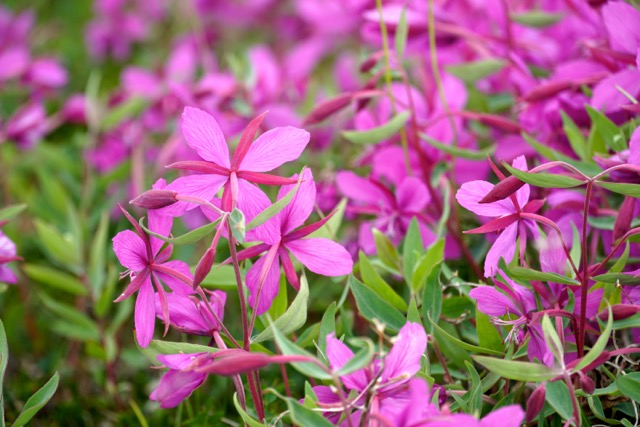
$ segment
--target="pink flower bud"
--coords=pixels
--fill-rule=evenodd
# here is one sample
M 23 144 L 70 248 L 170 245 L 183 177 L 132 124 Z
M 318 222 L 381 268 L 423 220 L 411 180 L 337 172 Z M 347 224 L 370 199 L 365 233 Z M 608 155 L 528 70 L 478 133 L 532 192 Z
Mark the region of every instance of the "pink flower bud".
M 173 204 L 177 202 L 177 192 L 169 190 L 159 190 L 153 189 L 147 191 L 129 202 L 132 204 L 147 209 L 159 209 Z
M 216 252 L 215 248 L 209 247 L 198 263 L 196 267 L 194 276 L 193 285 L 194 289 L 198 287 L 211 270 L 215 257 Z
M 595 384 L 593 380 L 582 372 L 580 370 L 578 373 L 581 387 L 584 392 L 588 394 L 592 394 L 594 392 L 595 388 Z
M 616 304 L 611 307 L 613 318 L 613 320 L 620 320 L 625 319 L 634 315 L 640 312 L 640 306 L 629 304 Z M 604 321 L 608 321 L 608 310 L 604 309 L 598 314 L 598 318 Z
M 543 408 L 545 403 L 546 387 L 546 383 L 542 382 L 534 391 L 529 398 L 527 402 L 526 413 L 526 418 L 527 422 L 531 422 L 540 412 Z

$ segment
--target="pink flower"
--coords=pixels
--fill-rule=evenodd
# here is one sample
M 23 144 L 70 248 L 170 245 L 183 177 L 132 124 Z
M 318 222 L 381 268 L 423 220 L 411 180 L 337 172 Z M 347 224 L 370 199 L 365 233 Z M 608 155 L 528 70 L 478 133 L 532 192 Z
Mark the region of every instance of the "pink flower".
M 136 229 L 135 233 L 129 230 L 122 231 L 113 238 L 114 251 L 121 264 L 128 269 L 124 274 L 129 275 L 132 280 L 125 290 L 114 302 L 122 301 L 138 291 L 135 307 L 135 324 L 138 343 L 142 347 L 147 347 L 151 341 L 155 327 L 154 322 L 155 318 L 154 283 L 160 300 L 162 316 L 166 325 L 165 333 L 170 324 L 169 309 L 163 283 L 176 293 L 186 296 L 194 292 L 190 286 L 192 278 L 188 265 L 181 261 L 167 261 L 171 254 L 172 249 L 170 245 L 161 251 L 164 242 L 157 238 L 148 236 L 130 216 L 123 210 Z M 162 216 L 155 211 L 149 211 L 148 227 L 151 231 L 164 236 L 169 236 L 173 221 L 171 217 Z M 164 180 L 158 180 L 152 188 L 157 189 L 164 189 Z
M 0 282 L 14 284 L 17 282 L 17 277 L 15 274 L 6 264 L 12 261 L 20 260 L 20 258 L 16 256 L 16 247 L 15 243 L 0 231 Z
M 185 333 L 212 337 L 212 332 L 220 330 L 220 326 L 217 321 L 207 308 L 205 303 L 194 296 L 187 296 L 177 293 L 171 293 L 165 295 L 169 310 L 169 318 L 171 326 Z M 219 290 L 210 292 L 210 298 L 209 303 L 211 308 L 216 315 L 218 319 L 222 320 L 224 316 L 224 308 L 226 300 L 226 293 Z M 155 304 L 157 316 L 162 320 L 162 301 L 160 295 L 156 293 Z
M 259 259 L 248 271 L 246 279 L 250 293 L 249 302 L 259 315 L 268 309 L 279 291 L 280 261 L 282 263 L 287 279 L 294 288 L 299 289 L 299 282 L 289 254 L 291 254 L 306 267 L 315 273 L 327 276 L 339 276 L 349 274 L 354 266 L 350 255 L 341 245 L 325 238 L 304 238 L 322 226 L 329 218 L 296 230 L 309 217 L 315 204 L 316 188 L 311 172 L 306 168 L 300 186 L 292 201 L 282 211 L 265 223 L 263 243 L 242 251 L 238 255 L 239 259 L 249 258 L 267 251 L 266 255 Z M 278 197 L 280 199 L 293 189 L 294 185 L 285 185 L 280 190 Z M 255 301 L 259 292 L 259 302 Z
M 478 215 L 495 218 L 492 222 L 470 232 L 483 233 L 502 230 L 497 239 L 487 254 L 484 269 L 485 277 L 492 277 L 496 274 L 500 258 L 504 258 L 507 263 L 511 261 L 515 253 L 517 236 L 520 235 L 520 243 L 522 248 L 526 247 L 527 227 L 535 236 L 537 232 L 537 226 L 531 219 L 521 219 L 520 214 L 540 207 L 538 203 L 529 202 L 530 188 L 528 184 L 523 185 L 520 189 L 516 191 L 514 196 L 497 202 L 480 204 L 480 200 L 492 190 L 494 185 L 485 181 L 478 180 L 465 183 L 456 194 L 456 198 L 462 206 Z M 512 166 L 521 170 L 527 170 L 526 160 L 523 155 L 513 160 Z

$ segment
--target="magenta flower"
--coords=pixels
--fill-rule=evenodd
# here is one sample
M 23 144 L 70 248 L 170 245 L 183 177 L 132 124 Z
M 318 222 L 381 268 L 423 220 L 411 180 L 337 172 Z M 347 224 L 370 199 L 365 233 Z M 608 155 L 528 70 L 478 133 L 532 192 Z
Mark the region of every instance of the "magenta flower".
M 376 394 L 372 408 L 378 408 L 376 415 L 392 419 L 397 416 L 397 406 L 405 399 L 408 385 L 413 377 L 420 369 L 420 360 L 426 350 L 427 344 L 427 336 L 421 324 L 408 322 L 400 330 L 392 347 L 384 358 L 384 362 L 377 360 L 367 367 L 340 377 L 345 387 L 350 391 L 345 394 L 354 391 L 359 396 L 374 379 L 379 378 L 375 390 Z M 330 366 L 333 371 L 338 371 L 350 360 L 354 357 L 354 352 L 332 334 L 327 336 L 327 347 L 326 351 Z M 320 406 L 328 408 L 333 407 L 343 407 L 337 395 L 327 386 L 315 386 L 314 391 L 318 397 Z M 328 418 L 334 422 L 340 418 L 340 413 L 335 413 Z M 363 415 L 357 410 L 351 416 L 353 421 Z M 360 396 L 356 405 L 364 402 L 365 396 Z
M 425 185 L 420 179 L 413 177 L 404 178 L 397 188 L 395 194 L 379 182 L 372 179 L 364 179 L 351 172 L 344 171 L 337 174 L 336 181 L 339 191 L 355 202 L 355 206 L 350 206 L 348 210 L 359 214 L 376 215 L 374 220 L 365 222 L 361 225 L 359 235 L 359 245 L 365 253 L 372 254 L 376 251 L 372 230 L 374 228 L 378 229 L 387 235 L 393 243 L 398 244 L 405 235 L 411 221 L 415 217 L 417 218 L 423 240 L 426 246 L 435 240 L 435 235 L 427 225 L 428 218 L 423 212 L 432 199 Z
M 257 201 L 256 193 L 262 191 L 250 183 L 275 185 L 289 183 L 291 180 L 270 175 L 265 173 L 299 157 L 309 141 L 309 133 L 304 130 L 292 127 L 279 127 L 266 132 L 253 141 L 253 138 L 261 123 L 263 116 L 259 116 L 250 123 L 241 138 L 239 145 L 231 159 L 224 136 L 213 116 L 197 108 L 185 107 L 182 117 L 181 130 L 187 143 L 204 160 L 179 162 L 169 166 L 203 173 L 179 178 L 166 187 L 178 193 L 211 201 L 219 190 L 225 185 L 222 207 L 224 211 L 231 211 L 235 202 L 247 218 L 252 218 L 267 207 Z M 196 204 L 185 202 L 180 202 L 163 209 L 163 213 L 174 216 L 182 215 L 185 211 L 195 208 Z
M 480 200 L 493 189 L 494 185 L 485 181 L 478 180 L 464 183 L 457 193 L 456 198 L 462 206 L 480 216 L 496 218 L 494 220 L 470 232 L 483 233 L 502 230 L 500 234 L 487 254 L 485 261 L 484 271 L 485 277 L 492 277 L 496 274 L 500 258 L 504 258 L 507 263 L 511 261 L 515 253 L 517 237 L 520 237 L 521 248 L 526 248 L 527 227 L 533 235 L 537 235 L 538 231 L 535 222 L 529 219 L 520 218 L 523 212 L 534 212 L 541 207 L 540 201 L 529 201 L 530 187 L 526 184 L 516 191 L 514 196 L 497 202 L 480 204 Z M 526 159 L 523 155 L 513 160 L 512 167 L 527 171 Z
M 172 249 L 170 245 L 161 251 L 164 242 L 157 238 L 147 235 L 126 211 L 122 210 L 137 230 L 135 232 L 127 230 L 118 233 L 113 239 L 114 251 L 121 264 L 129 270 L 122 274 L 131 276 L 131 282 L 115 302 L 122 301 L 138 291 L 135 307 L 135 324 L 138 343 L 142 347 L 147 347 L 151 341 L 155 327 L 154 323 L 155 317 L 154 284 L 159 296 L 162 315 L 166 326 L 165 333 L 170 323 L 169 308 L 163 283 L 176 293 L 186 296 L 193 293 L 191 286 L 192 277 L 188 265 L 181 261 L 167 261 L 171 254 Z M 148 226 L 151 231 L 164 236 L 168 236 L 172 226 L 173 219 L 159 214 L 153 210 L 149 211 Z M 164 180 L 158 180 L 152 188 L 157 189 L 164 189 Z
M 187 296 L 177 293 L 170 293 L 165 296 L 169 309 L 169 318 L 171 326 L 187 334 L 201 335 L 211 337 L 214 331 L 220 331 L 220 326 L 217 321 L 206 306 L 205 303 L 194 296 Z M 209 304 L 211 308 L 216 315 L 218 319 L 222 320 L 224 316 L 224 308 L 226 300 L 226 293 L 219 290 L 210 292 Z M 163 321 L 162 300 L 159 294 L 156 294 L 155 302 L 156 312 L 158 317 Z
M 0 282 L 13 284 L 17 283 L 17 277 L 15 274 L 6 264 L 10 262 L 19 260 L 21 259 L 17 255 L 16 247 L 15 243 L 0 231 Z
M 299 282 L 291 260 L 290 254 L 310 270 L 315 273 L 327 276 L 339 276 L 349 274 L 354 266 L 350 255 L 341 245 L 325 238 L 304 238 L 321 227 L 329 218 L 296 230 L 310 215 L 314 207 L 316 196 L 316 187 L 311 173 L 307 168 L 303 173 L 303 180 L 293 200 L 282 211 L 265 223 L 265 242 L 237 253 L 240 259 L 246 259 L 267 252 L 267 254 L 258 260 L 247 272 L 246 281 L 250 292 L 249 301 L 258 314 L 262 314 L 269 308 L 279 289 L 280 265 L 281 261 L 288 281 L 294 288 L 299 289 Z M 284 185 L 279 192 L 278 199 L 282 199 L 295 185 Z
M 208 360 L 212 357 L 213 353 L 198 353 L 194 354 L 185 354 L 159 355 L 158 360 L 170 369 L 162 378 L 157 388 L 150 394 L 149 399 L 160 402 L 161 408 L 171 408 L 179 405 L 179 403 L 190 396 L 194 390 L 198 388 L 207 378 L 208 374 L 204 372 L 198 372 L 191 368 L 201 360 L 204 361 Z

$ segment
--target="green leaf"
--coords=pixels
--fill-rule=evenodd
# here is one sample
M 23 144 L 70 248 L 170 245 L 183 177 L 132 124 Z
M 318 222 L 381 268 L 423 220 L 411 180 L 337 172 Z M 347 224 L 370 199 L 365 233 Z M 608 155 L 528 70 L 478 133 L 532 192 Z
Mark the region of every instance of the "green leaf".
M 274 321 L 261 333 L 251 340 L 251 342 L 257 343 L 272 339 L 276 328 L 284 334 L 288 334 L 297 330 L 306 323 L 307 315 L 307 304 L 309 293 L 308 283 L 305 275 L 302 275 L 300 282 L 300 289 L 293 301 L 291 305 L 282 316 Z
M 106 275 L 106 259 L 107 237 L 109 222 L 109 212 L 105 210 L 101 216 L 99 224 L 94 236 L 91 246 L 91 250 L 89 254 L 88 276 L 92 287 L 94 296 L 100 295 L 104 286 Z
M 238 398 L 237 393 L 234 393 L 233 398 L 234 405 L 242 419 L 248 426 L 253 427 L 268 427 L 268 425 L 261 423 L 250 416 L 242 407 L 239 402 Z
M 383 263 L 389 267 L 395 270 L 399 270 L 400 262 L 400 258 L 397 250 L 394 244 L 390 240 L 387 236 L 377 229 L 374 228 L 372 231 L 374 236 L 375 244 L 378 256 Z
M 233 236 L 238 243 L 243 243 L 245 238 L 246 232 L 245 215 L 238 209 L 235 207 L 229 216 L 229 221 L 231 228 L 231 232 Z
M 360 250 L 359 255 L 360 270 L 364 284 L 382 298 L 388 302 L 394 307 L 402 312 L 406 312 L 407 308 L 407 304 L 377 272 L 369 260 L 364 253 Z
M 127 119 L 133 118 L 141 113 L 147 107 L 148 101 L 141 97 L 133 97 L 120 104 L 119 104 L 108 112 L 102 122 L 102 131 L 107 131 L 111 130 Z
M 542 327 L 545 340 L 547 346 L 550 350 L 554 356 L 557 363 L 564 365 L 564 348 L 557 332 L 548 315 L 544 314 L 542 321 Z
M 444 68 L 451 74 L 467 83 L 474 83 L 499 71 L 506 65 L 506 61 L 499 59 L 486 59 L 448 66 Z
M 397 332 L 406 322 L 404 315 L 393 307 L 389 303 L 363 284 L 351 274 L 349 280 L 354 297 L 359 311 L 362 316 L 371 321 L 375 319 L 383 323 L 390 329 Z
M 536 28 L 541 28 L 554 25 L 564 18 L 564 14 L 560 13 L 548 13 L 541 10 L 533 10 L 528 12 L 515 14 L 511 14 L 511 19 L 516 22 L 523 25 Z
M 36 414 L 51 398 L 57 389 L 59 381 L 59 376 L 57 371 L 50 380 L 40 389 L 28 399 L 18 417 L 12 425 L 14 427 L 22 427 L 32 419 Z
M 401 60 L 404 56 L 407 41 L 408 33 L 408 29 L 406 11 L 406 5 L 402 10 L 398 24 L 395 30 L 395 36 L 394 40 L 395 50 L 397 58 Z
M 531 173 L 514 168 L 506 163 L 503 163 L 506 169 L 513 175 L 523 182 L 539 187 L 546 188 L 571 188 L 583 185 L 584 182 L 574 178 L 562 175 L 558 175 L 549 173 Z
M 625 319 L 619 320 L 613 322 L 613 330 L 617 330 L 629 328 L 640 327 L 640 313 L 638 313 Z
M 613 327 L 613 316 L 610 305 L 608 308 L 608 317 L 607 324 L 604 331 L 601 334 L 594 345 L 590 350 L 577 364 L 573 369 L 574 373 L 579 371 L 593 362 L 600 356 L 605 349 L 611 335 Z
M 277 328 L 273 328 L 274 336 L 276 342 L 282 354 L 287 355 L 295 355 L 304 356 L 316 360 L 313 355 L 295 344 L 285 337 Z M 332 379 L 332 375 L 313 362 L 293 362 L 289 365 L 304 375 L 323 380 L 328 380 Z
M 629 196 L 636 198 L 640 198 L 640 184 L 616 183 L 599 181 L 595 181 L 597 185 L 613 192 Z
M 412 288 L 415 292 L 419 292 L 436 266 L 442 262 L 444 258 L 444 250 L 445 240 L 441 238 L 432 244 L 418 262 L 418 263 L 411 277 L 411 282 Z
M 279 289 L 277 294 L 271 305 L 267 311 L 268 315 L 271 319 L 277 319 L 281 317 L 286 311 L 289 305 L 288 298 L 287 289 L 288 285 L 285 277 L 281 274 L 279 282 Z
M 299 175 L 297 183 L 285 196 L 278 200 L 255 217 L 249 223 L 246 227 L 247 232 L 263 224 L 283 210 L 285 207 L 289 205 L 297 193 L 304 175 L 304 167 Z
M 4 427 L 5 423 L 4 402 L 4 395 L 3 388 L 5 375 L 8 363 L 9 355 L 8 345 L 6 333 L 3 322 L 0 319 L 0 425 Z
M 402 256 L 404 276 L 407 284 L 410 284 L 411 279 L 417 260 L 424 252 L 424 246 L 418 224 L 417 218 L 414 216 L 411 221 L 404 240 Z
M 599 282 L 608 283 L 618 283 L 625 285 L 631 285 L 640 283 L 640 278 L 633 275 L 622 273 L 608 273 L 600 275 L 594 276 L 593 279 Z
M 338 376 L 344 376 L 363 368 L 369 365 L 375 354 L 375 349 L 372 341 L 367 338 L 353 338 L 349 342 L 362 348 L 348 361 L 337 372 Z
M 468 406 L 468 411 L 471 413 L 480 413 L 482 406 L 482 397 L 483 393 L 482 388 L 482 383 L 479 375 L 471 362 L 465 360 L 465 365 L 467 369 L 471 376 L 470 387 L 469 391 L 463 396 L 467 398 Z
M 561 111 L 561 115 L 563 124 L 563 129 L 575 154 L 577 154 L 580 159 L 585 160 L 590 160 L 588 156 L 587 149 L 587 142 L 585 138 L 582 134 L 580 129 L 570 117 L 563 111 Z
M 88 290 L 82 282 L 74 276 L 49 267 L 32 264 L 25 264 L 22 266 L 25 274 L 34 280 L 40 283 L 65 292 L 75 295 L 85 296 L 88 294 Z
M 324 417 L 321 412 L 316 412 L 300 404 L 295 400 L 291 398 L 287 398 L 286 400 L 292 420 L 297 424 L 301 426 L 328 427 L 333 427 L 333 424 Z
M 608 147 L 616 152 L 620 152 L 628 148 L 624 135 L 620 128 L 614 123 L 604 114 L 588 105 L 584 105 L 592 121 L 592 124 L 595 130 L 603 139 Z
M 213 231 L 220 219 L 217 219 L 213 222 L 204 225 L 196 229 L 190 231 L 178 237 L 167 237 L 151 231 L 144 225 L 144 217 L 140 219 L 139 224 L 146 233 L 168 243 L 176 245 L 183 245 L 195 243 Z
M 621 375 L 617 378 L 616 383 L 621 393 L 635 401 L 640 403 L 640 372 L 633 372 L 625 375 Z
M 58 334 L 82 341 L 98 341 L 100 337 L 98 325 L 84 313 L 71 306 L 65 304 L 53 299 L 42 291 L 39 296 L 45 306 L 55 314 L 60 319 L 55 319 L 49 323 L 50 328 Z
M 544 272 L 517 266 L 509 268 L 509 274 L 511 278 L 527 282 L 534 280 L 543 281 L 561 284 L 572 285 L 576 286 L 581 284 L 577 280 L 566 277 L 556 273 Z
M 137 347 L 154 365 L 162 365 L 157 358 L 158 355 L 182 354 L 205 353 L 214 353 L 218 351 L 218 348 L 184 342 L 176 342 L 156 340 L 152 340 L 147 348 Z
M 420 317 L 420 313 L 418 309 L 416 299 L 412 298 L 409 305 L 407 312 L 407 321 L 417 323 L 421 325 L 422 321 Z
M 74 244 L 67 239 L 55 228 L 51 225 L 40 220 L 35 220 L 36 231 L 39 239 L 49 256 L 54 260 L 74 271 L 77 271 L 80 260 L 77 252 L 75 249 Z
M 326 310 L 323 316 L 321 321 L 319 334 L 317 343 L 322 353 L 326 355 L 326 345 L 327 347 L 326 337 L 331 333 L 336 333 L 336 328 L 335 317 L 337 304 L 334 300 Z
M 333 215 L 321 228 L 315 231 L 308 236 L 310 238 L 328 238 L 333 240 L 337 240 L 337 235 L 343 220 L 346 209 L 347 203 L 347 198 L 343 198 L 338 204 L 334 210 L 335 213 Z
M 360 144 L 374 144 L 387 139 L 398 133 L 407 123 L 410 117 L 410 111 L 401 111 L 391 118 L 388 122 L 381 126 L 364 131 L 343 131 L 342 136 L 347 140 L 353 143 Z
M 484 366 L 489 370 L 498 374 L 506 378 L 518 381 L 540 382 L 549 380 L 562 373 L 559 370 L 553 369 L 541 364 L 510 360 L 506 360 L 483 356 L 474 356 L 471 357 L 477 362 Z
M 223 288 L 231 288 L 235 289 L 237 286 L 234 268 L 232 265 L 217 265 L 212 268 L 201 284 L 203 287 L 216 289 Z
M 429 333 L 433 333 L 433 322 L 427 321 L 427 319 L 433 319 L 433 321 L 437 323 L 440 318 L 442 307 L 443 293 L 440 281 L 440 268 L 438 267 L 432 269 L 428 277 L 427 277 L 422 299 L 422 306 L 423 316 Z
M 488 354 L 492 355 L 503 356 L 505 353 L 498 351 L 492 349 L 484 348 L 467 343 L 453 336 L 447 332 L 435 322 L 430 318 L 430 320 L 434 328 L 434 330 L 452 344 L 465 350 L 475 353 Z
M 497 329 L 488 316 L 480 311 L 476 308 L 476 325 L 480 347 L 491 349 L 503 353 L 505 346 L 502 337 Z
M 441 142 L 423 133 L 419 133 L 419 137 L 430 145 L 436 148 L 440 151 L 444 152 L 458 158 L 461 158 L 473 160 L 484 160 L 495 152 L 496 146 L 492 145 L 483 149 L 467 149 L 449 145 Z
M 19 204 L 15 205 L 11 205 L 0 209 L 0 222 L 9 221 L 15 217 L 27 208 L 27 204 Z
M 565 383 L 561 381 L 551 382 L 546 384 L 546 400 L 557 412 L 565 421 L 573 417 L 573 408 L 570 393 Z

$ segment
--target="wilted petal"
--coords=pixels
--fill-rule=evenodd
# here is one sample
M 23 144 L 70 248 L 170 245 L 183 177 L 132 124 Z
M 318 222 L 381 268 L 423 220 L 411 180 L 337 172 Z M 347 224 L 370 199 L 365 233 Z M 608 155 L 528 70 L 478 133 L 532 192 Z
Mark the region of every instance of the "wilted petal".
M 381 376 L 382 383 L 399 378 L 404 378 L 407 380 L 417 373 L 420 368 L 420 359 L 426 350 L 427 344 L 427 336 L 421 324 L 409 322 L 401 328 L 391 349 L 385 359 L 384 364 L 384 369 Z
M 181 127 L 181 131 L 188 145 L 197 152 L 199 156 L 205 160 L 210 161 L 224 167 L 229 168 L 230 164 L 228 148 L 223 134 L 217 122 L 212 115 L 202 110 L 191 107 L 185 107 L 182 117 Z
M 303 171 L 303 178 L 297 192 L 291 201 L 277 216 L 274 220 L 279 221 L 280 226 L 283 235 L 287 234 L 303 224 L 310 215 L 315 204 L 316 196 L 316 186 L 311 172 L 308 168 Z M 283 198 L 287 194 L 294 189 L 295 184 L 282 186 L 278 195 L 278 200 Z M 294 178 L 299 178 L 295 174 Z
M 334 332 L 326 336 L 326 352 L 330 366 L 333 371 L 338 371 L 348 362 L 354 357 L 354 353 L 342 342 L 334 337 Z M 361 391 L 365 389 L 368 383 L 364 368 L 347 375 L 341 376 L 341 378 L 345 386 L 350 390 L 354 390 Z
M 124 230 L 116 235 L 112 240 L 113 242 L 114 251 L 118 259 L 123 266 L 136 272 L 142 271 L 148 265 L 148 258 L 145 243 L 137 234 L 130 230 Z
M 275 257 L 267 274 L 261 291 L 259 303 L 257 307 L 255 306 L 259 282 L 259 277 L 265 261 L 266 256 L 262 256 L 249 270 L 246 276 L 246 283 L 250 293 L 249 298 L 250 306 L 256 310 L 258 315 L 262 314 L 269 309 L 279 290 L 280 268 L 279 257 Z
M 179 405 L 182 401 L 190 396 L 192 392 L 200 386 L 204 382 L 207 377 L 207 373 L 202 373 L 190 371 L 184 372 L 174 370 L 170 370 L 164 375 L 156 389 L 149 396 L 150 400 L 159 401 L 162 408 L 171 408 Z
M 309 141 L 310 137 L 309 133 L 302 129 L 288 126 L 272 129 L 264 133 L 253 142 L 241 163 L 239 169 L 257 172 L 265 172 L 270 171 L 287 162 L 295 160 L 299 157 Z
M 484 270 L 485 277 L 492 277 L 496 274 L 500 258 L 503 258 L 507 264 L 512 260 L 515 253 L 516 245 L 516 239 L 518 228 L 518 223 L 514 223 L 505 229 L 504 229 L 487 254 L 485 261 Z
M 427 188 L 421 180 L 415 177 L 410 177 L 405 179 L 404 179 L 396 191 L 396 198 L 398 209 L 402 212 L 419 212 L 423 210 L 430 201 L 431 198 Z
M 469 182 L 463 184 L 456 194 L 457 201 L 465 208 L 479 215 L 490 217 L 497 217 L 514 213 L 516 210 L 512 202 L 509 198 L 492 203 L 480 204 L 479 201 L 493 189 L 494 185 L 485 181 L 478 180 Z
M 150 282 L 146 282 L 139 290 L 135 305 L 135 312 L 134 321 L 138 343 L 141 347 L 146 348 L 152 340 L 155 326 L 155 308 L 153 287 L 152 287 Z
M 314 273 L 326 276 L 339 276 L 348 274 L 352 272 L 353 262 L 351 256 L 346 249 L 337 243 L 325 238 L 307 238 L 284 243 L 284 245 L 302 264 Z

